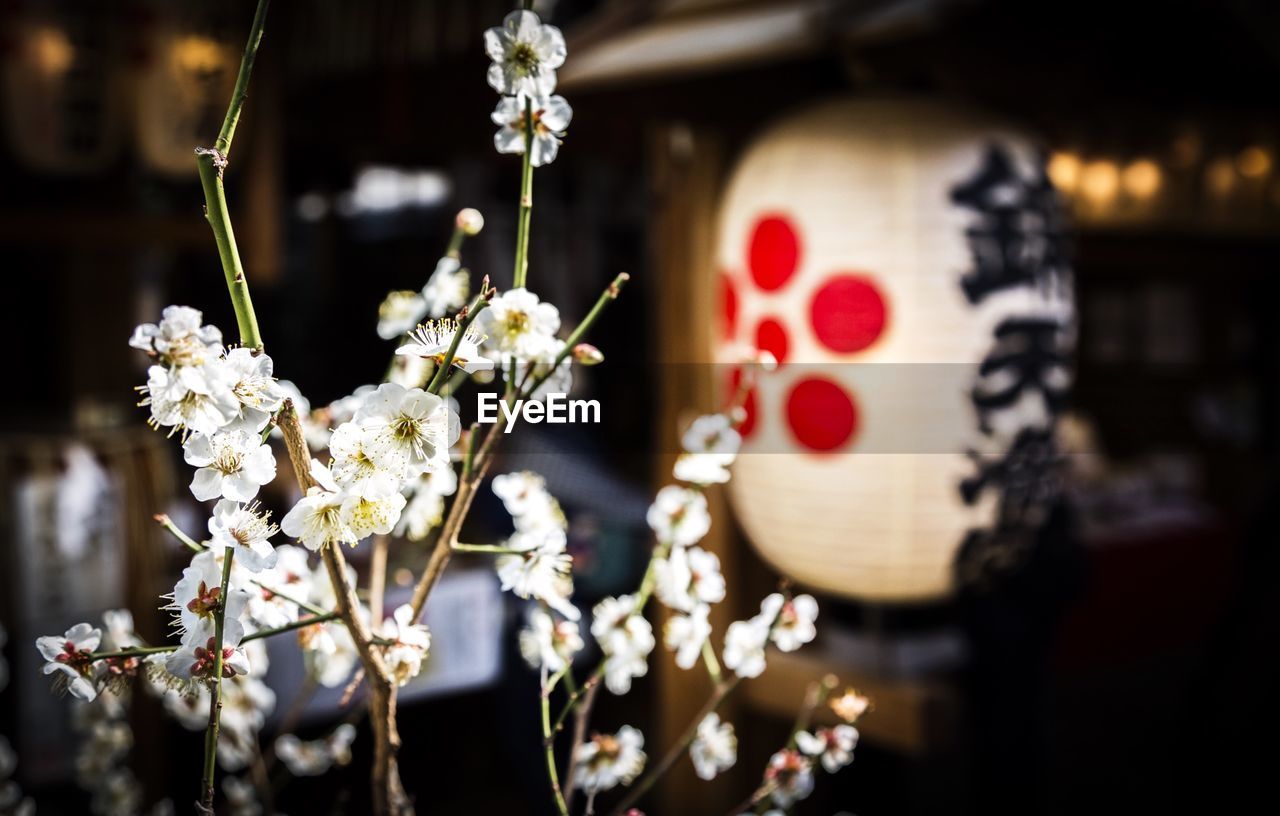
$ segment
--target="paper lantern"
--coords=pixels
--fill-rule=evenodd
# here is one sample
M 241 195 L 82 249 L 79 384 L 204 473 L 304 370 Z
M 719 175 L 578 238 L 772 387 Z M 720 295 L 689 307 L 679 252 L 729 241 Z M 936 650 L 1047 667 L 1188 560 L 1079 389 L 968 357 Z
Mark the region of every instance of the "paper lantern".
M 0 63 L 0 106 L 8 148 L 22 165 L 34 170 L 62 174 L 97 173 L 109 167 L 119 156 L 124 143 L 127 104 L 121 51 L 115 33 L 88 4 L 59 4 L 55 15 L 51 9 L 28 9 L 13 14 L 0 31 L 8 41 Z
M 1064 396 L 1074 332 L 1070 271 L 1063 258 L 1058 199 L 1044 171 L 1044 157 L 1024 134 L 964 110 L 934 102 L 853 100 L 827 103 L 782 121 L 749 146 L 731 177 L 722 201 L 718 241 L 723 325 L 716 359 L 731 363 L 746 345 L 770 350 L 782 364 L 763 377 L 749 399 L 744 448 L 729 489 L 736 514 L 757 552 L 783 573 L 812 588 L 879 603 L 942 599 L 954 590 L 957 550 L 1003 552 L 1028 544 L 1056 492 L 1052 426 Z

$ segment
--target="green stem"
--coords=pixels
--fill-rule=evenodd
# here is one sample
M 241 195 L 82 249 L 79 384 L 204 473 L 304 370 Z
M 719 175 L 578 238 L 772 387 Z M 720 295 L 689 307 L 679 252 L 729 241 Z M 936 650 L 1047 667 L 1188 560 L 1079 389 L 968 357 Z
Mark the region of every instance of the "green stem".
M 205 547 L 197 542 L 176 526 L 169 516 L 165 514 L 158 514 L 153 517 L 155 521 L 187 547 L 194 552 L 203 552 Z
M 568 669 L 567 665 L 549 679 L 543 686 L 541 693 L 541 713 L 544 749 L 547 770 L 558 812 L 563 816 L 568 816 L 568 808 L 559 781 L 559 777 L 554 750 L 554 732 L 551 727 L 550 712 L 550 695 L 561 678 Z
M 466 231 L 460 226 L 455 223 L 455 226 L 446 249 L 446 256 L 452 258 L 456 259 L 460 258 L 460 252 L 467 235 Z
M 231 145 L 243 105 L 247 97 L 248 85 L 258 49 L 262 38 L 269 0 L 259 0 L 242 59 L 232 97 L 221 129 L 215 143 L 215 149 L 225 156 L 229 153 Z
M 427 389 L 428 393 L 437 394 L 442 386 L 446 381 L 458 348 L 464 336 L 480 314 L 488 306 L 487 287 L 482 285 L 482 290 L 473 300 L 471 304 L 457 321 L 456 330 L 444 357 L 438 366 L 434 376 Z
M 521 288 L 526 286 L 528 258 L 528 248 L 532 206 L 533 167 L 531 160 L 533 135 L 532 99 L 525 97 L 524 130 L 525 149 L 523 154 L 520 198 L 519 203 L 516 250 L 513 277 L 513 288 Z
M 721 680 L 722 674 L 720 666 L 713 649 L 709 638 L 703 642 L 702 649 L 702 656 L 711 680 L 714 684 L 718 684 Z
M 212 229 L 235 313 L 242 345 L 259 351 L 263 344 L 226 203 L 223 176 L 233 138 L 247 94 L 248 85 L 258 47 L 261 41 L 269 0 L 259 0 L 242 60 L 234 91 L 223 124 L 213 148 L 196 148 L 198 170 L 205 199 L 205 216 Z
M 191 550 L 198 553 L 205 551 L 206 547 L 189 536 L 183 531 L 165 514 L 157 514 L 154 518 L 160 525 Z M 250 579 L 250 583 L 301 608 L 315 615 L 327 615 L 328 611 L 305 601 L 300 600 L 255 579 Z
M 534 381 L 532 385 L 521 394 L 525 398 L 534 393 L 556 370 L 563 361 L 571 354 L 574 347 L 596 322 L 607 305 L 618 297 L 622 288 L 630 278 L 629 274 L 621 272 L 599 297 L 593 307 L 570 335 L 563 348 L 546 371 Z
M 108 659 L 142 657 L 150 655 L 175 651 L 179 647 L 175 645 L 165 645 L 167 646 L 143 647 L 136 647 L 117 651 L 93 653 L 89 657 L 90 661 Z
M 209 719 L 206 731 L 203 782 L 203 806 L 212 813 L 217 745 L 222 704 L 221 698 L 223 663 L 223 649 L 226 605 L 234 556 L 234 549 L 227 549 L 224 555 L 219 603 L 214 615 L 215 627 L 214 668 L 212 682 Z
M 335 611 L 300 619 L 279 627 L 265 629 L 246 635 L 241 642 L 246 642 L 276 635 L 339 619 L 341 614 Z

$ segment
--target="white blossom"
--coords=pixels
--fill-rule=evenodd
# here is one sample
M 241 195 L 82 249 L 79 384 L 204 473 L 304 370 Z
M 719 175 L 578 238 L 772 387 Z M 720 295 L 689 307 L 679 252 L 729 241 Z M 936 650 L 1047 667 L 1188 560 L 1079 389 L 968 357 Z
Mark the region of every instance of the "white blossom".
M 726 667 L 736 673 L 739 677 L 750 678 L 759 676 L 765 669 L 765 647 L 768 642 L 769 634 L 768 624 L 756 618 L 743 621 L 735 621 L 726 628 L 723 654 L 723 660 Z
M 527 357 L 518 359 L 515 381 L 519 384 L 527 380 L 531 383 L 545 377 L 544 381 L 528 395 L 527 399 L 535 401 L 544 401 L 549 393 L 568 394 L 572 389 L 573 382 L 572 365 L 572 357 L 568 355 L 556 363 L 561 351 L 565 349 L 566 343 L 556 337 L 547 335 L 529 337 L 526 350 Z M 550 368 L 556 362 L 555 369 Z
M 564 529 L 567 524 L 557 502 L 547 491 L 543 477 L 529 470 L 498 475 L 492 480 L 491 489 L 503 502 L 506 509 L 513 517 L 517 530 L 527 531 L 553 527 Z
M 426 311 L 426 316 L 438 318 L 455 312 L 465 304 L 469 291 L 469 273 L 460 267 L 460 263 L 457 258 L 447 255 L 440 258 L 432 274 L 421 292 Z
M 218 357 L 222 350 L 222 336 L 220 330 L 211 325 L 202 325 L 203 313 L 191 307 L 172 305 L 163 309 L 161 322 L 157 324 L 143 324 L 136 327 L 129 343 L 131 347 L 154 354 L 164 365 L 172 367 L 198 367 Z
M 459 322 L 451 318 L 442 318 L 420 325 L 408 333 L 412 342 L 397 347 L 395 354 L 405 356 L 414 356 L 430 360 L 439 365 L 443 364 L 455 336 L 460 328 Z M 450 362 L 451 366 L 467 373 L 492 370 L 494 366 L 493 361 L 481 356 L 480 347 L 485 338 L 473 323 L 466 328 Z
M 415 623 L 412 607 L 408 604 L 398 607 L 394 612 L 392 618 L 382 621 L 381 636 L 392 641 L 392 645 L 384 648 L 383 657 L 388 670 L 399 686 L 403 686 L 419 673 L 430 646 L 430 636 L 427 625 Z
M 549 672 L 559 672 L 571 663 L 573 656 L 584 647 L 579 623 L 575 620 L 558 620 L 541 608 L 534 607 L 530 615 L 528 624 L 519 634 L 519 645 L 523 658 L 534 668 L 545 666 Z
M 264 628 L 276 628 L 297 620 L 299 613 L 297 601 L 307 602 L 312 578 L 312 572 L 304 549 L 290 545 L 283 545 L 274 548 L 275 562 L 271 567 L 265 568 L 256 576 L 261 586 L 248 587 L 247 615 L 257 625 Z M 235 564 L 241 563 L 238 557 Z
M 741 445 L 741 436 L 733 426 L 732 420 L 726 414 L 710 414 L 700 416 L 693 421 L 682 437 L 682 444 L 685 451 L 693 454 L 708 453 L 735 456 Z
M 213 621 L 202 617 L 194 626 L 188 629 L 183 638 L 181 646 L 167 658 L 165 668 L 176 677 L 184 679 L 202 678 L 213 679 L 217 663 L 218 650 L 216 634 Z M 248 658 L 238 646 L 243 631 L 227 624 L 224 628 L 222 647 L 222 678 L 228 678 L 248 673 L 250 669 Z
M 766 783 L 771 786 L 771 798 L 774 804 L 785 809 L 790 807 L 797 801 L 807 798 L 814 788 L 814 782 L 811 763 L 799 752 L 789 749 L 783 749 L 772 756 L 766 769 L 765 776 Z
M 270 357 L 264 353 L 256 353 L 246 348 L 234 348 L 226 354 L 226 366 L 235 383 L 232 390 L 241 406 L 241 415 L 252 428 L 260 433 L 266 426 L 272 414 L 279 409 L 287 395 L 273 376 L 273 363 Z
M 676 652 L 675 662 L 682 669 L 690 669 L 696 664 L 701 654 L 703 645 L 709 636 L 712 628 L 708 620 L 709 608 L 706 604 L 699 604 L 687 615 L 674 614 L 667 621 L 664 632 L 664 642 L 667 647 Z
M 192 432 L 208 435 L 215 433 L 238 416 L 240 405 L 233 391 L 234 379 L 223 360 L 214 360 L 199 366 L 186 366 L 171 370 L 159 364 L 149 367 L 147 384 L 139 390 L 146 395 L 140 404 L 151 408 L 151 424 L 187 433 Z
M 728 468 L 735 459 L 735 454 L 705 453 L 684 453 L 677 458 L 673 470 L 674 477 L 678 480 L 702 486 L 727 483 L 731 475 Z
M 46 675 L 58 673 L 58 682 L 64 684 L 70 694 L 79 699 L 89 701 L 94 699 L 98 694 L 95 682 L 95 666 L 89 656 L 97 649 L 101 641 L 102 631 L 85 623 L 79 623 L 69 629 L 61 636 L 46 636 L 36 639 L 37 649 L 46 661 L 42 671 Z
M 724 599 L 726 590 L 725 580 L 720 571 L 719 559 L 716 555 L 694 545 L 687 548 L 674 548 L 666 558 L 657 559 L 654 565 L 656 594 L 663 603 L 672 609 L 687 612 L 702 604 L 716 603 Z
M 695 544 L 704 537 L 710 528 L 711 521 L 705 496 L 699 491 L 670 484 L 659 491 L 647 514 L 647 522 L 659 540 L 675 547 L 685 547 Z
M 353 493 L 346 496 L 341 507 L 342 520 L 358 541 L 375 534 L 384 535 L 390 534 L 395 526 L 407 501 L 403 494 L 395 492 L 386 495 L 370 496 Z
M 510 590 L 520 598 L 533 598 L 543 601 L 570 620 L 577 620 L 581 615 L 568 599 L 573 590 L 571 574 L 572 558 L 566 551 L 567 541 L 564 530 L 554 527 L 547 527 L 543 529 L 516 533 L 508 541 L 509 548 L 521 550 L 519 554 L 501 555 L 494 563 L 503 590 Z
M 312 459 L 311 475 L 319 484 L 312 487 L 283 518 L 280 525 L 283 532 L 314 551 L 330 543 L 356 544 L 361 540 L 352 530 L 343 513 L 343 503 L 346 497 L 339 489 L 330 471 L 317 461 Z
M 616 734 L 596 734 L 579 746 L 573 757 L 576 766 L 575 785 L 590 794 L 611 789 L 620 784 L 629 785 L 643 770 L 647 757 L 643 750 L 644 738 L 640 731 L 628 725 L 623 725 Z
M 419 293 L 408 290 L 391 291 L 379 306 L 378 315 L 377 333 L 383 340 L 389 340 L 402 335 L 411 329 L 428 315 L 428 305 L 426 299 Z
M 510 12 L 504 19 L 502 26 L 488 29 L 484 36 L 486 53 L 492 61 L 487 76 L 489 85 L 503 95 L 527 94 L 533 96 L 550 94 L 554 90 L 556 82 L 555 70 L 563 64 L 567 53 L 563 35 L 557 27 L 542 24 L 536 13 L 524 10 Z
M 537 295 L 522 287 L 509 290 L 491 300 L 488 308 L 481 312 L 478 320 L 483 323 L 487 337 L 484 345 L 497 351 L 504 363 L 511 356 L 527 360 L 537 356 L 545 347 L 546 341 L 560 329 L 560 317 L 555 305 L 540 301 Z
M 336 483 L 347 493 L 376 497 L 389 495 L 398 489 L 409 462 L 409 452 L 398 446 L 388 444 L 381 426 L 364 425 L 350 420 L 335 428 L 330 438 L 329 447 L 333 458 L 329 466 Z
M 629 692 L 633 678 L 647 674 L 647 658 L 655 644 L 651 624 L 641 615 L 636 613 L 636 601 L 630 594 L 615 598 L 605 598 L 594 607 L 591 632 L 604 654 L 605 684 L 613 694 L 621 695 Z
M 195 555 L 174 588 L 168 609 L 173 610 L 183 630 L 189 632 L 203 624 L 212 624 L 214 614 L 223 600 L 221 595 L 222 561 L 221 553 L 210 549 Z M 242 617 L 250 594 L 229 584 L 227 596 L 223 605 L 227 639 L 238 642 L 243 633 Z
M 448 467 L 448 450 L 457 441 L 460 431 L 457 415 L 443 398 L 420 389 L 408 389 L 393 383 L 384 383 L 366 397 L 354 414 L 353 420 L 365 427 L 376 431 L 380 443 L 390 452 L 407 456 L 411 473 L 417 473 L 439 467 Z
M 308 672 L 322 687 L 331 688 L 345 686 L 359 662 L 359 655 L 347 629 L 342 625 L 316 624 L 299 630 L 298 640 L 303 650 L 304 663 Z
M 325 738 L 305 742 L 290 733 L 278 737 L 274 745 L 276 755 L 295 777 L 321 776 L 333 766 L 347 765 L 352 757 L 350 747 L 356 736 L 356 728 L 352 725 L 344 722 Z
M 236 564 L 252 572 L 259 572 L 274 565 L 277 555 L 269 540 L 278 531 L 278 527 L 270 522 L 269 513 L 260 510 L 256 502 L 246 505 L 223 499 L 216 504 L 208 525 L 210 536 L 209 548 L 220 552 L 229 547 L 237 550 Z
M 853 752 L 859 737 L 858 731 L 852 725 L 840 724 L 830 728 L 821 728 L 812 733 L 801 731 L 795 734 L 796 745 L 805 754 L 811 757 L 819 758 L 824 769 L 829 773 L 834 773 L 853 762 Z
M 690 756 L 697 775 L 704 780 L 710 780 L 720 773 L 731 768 L 737 761 L 737 740 L 733 725 L 729 723 L 722 723 L 718 714 L 711 711 L 698 725 L 695 738 L 690 747 Z
M 210 435 L 199 433 L 192 435 L 184 445 L 184 460 L 197 469 L 190 486 L 193 495 L 200 501 L 223 498 L 238 502 L 248 502 L 256 496 L 261 486 L 273 481 L 276 474 L 276 461 L 269 445 L 263 444 L 257 434 L 241 429 L 226 429 Z
M 523 96 L 503 97 L 491 115 L 491 121 L 500 127 L 494 136 L 495 147 L 500 154 L 524 154 L 526 147 L 526 103 L 528 107 L 533 127 L 531 166 L 538 167 L 551 163 L 555 158 L 565 132 L 572 118 L 572 109 L 563 96 L 554 95 L 547 97 L 527 97 Z
M 406 483 L 403 490 L 408 500 L 393 531 L 393 535 L 415 541 L 424 540 L 433 528 L 442 523 L 444 507 L 444 497 L 453 495 L 457 487 L 457 476 L 452 466 L 431 470 Z
M 777 605 L 777 618 L 771 632 L 771 640 L 781 651 L 788 652 L 793 651 L 812 641 L 816 635 L 815 621 L 818 614 L 818 605 L 811 595 L 803 594 L 784 601 L 779 606 L 772 598 L 782 598 L 776 594 L 768 599 L 771 608 Z M 766 611 L 766 607 L 762 605 L 762 613 Z

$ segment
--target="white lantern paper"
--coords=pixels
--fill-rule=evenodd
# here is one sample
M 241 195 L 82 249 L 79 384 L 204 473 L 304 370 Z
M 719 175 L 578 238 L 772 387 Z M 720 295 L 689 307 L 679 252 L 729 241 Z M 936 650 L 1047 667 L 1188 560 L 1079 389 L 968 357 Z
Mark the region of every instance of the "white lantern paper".
M 744 153 L 722 200 L 718 247 L 725 332 L 716 358 L 725 363 L 740 359 L 743 345 L 771 350 L 783 364 L 762 378 L 750 400 L 744 447 L 730 485 L 731 501 L 752 545 L 781 572 L 813 588 L 872 602 L 940 600 L 954 590 L 956 553 L 964 542 L 1027 541 L 1054 495 L 1052 426 L 1066 389 L 1074 325 L 1069 269 L 1062 259 L 1057 199 L 1043 171 L 1043 157 L 1026 136 L 964 110 L 928 101 L 851 100 L 828 103 L 794 116 L 767 131 Z

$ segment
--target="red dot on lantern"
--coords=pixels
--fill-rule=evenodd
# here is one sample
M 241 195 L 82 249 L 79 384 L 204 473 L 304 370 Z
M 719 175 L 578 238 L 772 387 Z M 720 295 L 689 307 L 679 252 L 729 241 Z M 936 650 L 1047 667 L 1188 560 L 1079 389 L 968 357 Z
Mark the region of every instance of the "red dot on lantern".
M 786 360 L 789 348 L 789 340 L 784 326 L 776 320 L 771 318 L 765 318 L 758 325 L 756 331 L 756 348 L 763 351 L 770 351 L 780 365 Z
M 800 245 L 798 236 L 788 219 L 780 215 L 768 215 L 760 218 L 756 223 L 751 234 L 748 253 L 750 273 L 757 286 L 768 291 L 776 290 L 785 284 L 795 272 L 798 266 L 800 254 Z
M 726 272 L 720 272 L 720 300 L 722 321 L 721 326 L 722 334 L 725 339 L 731 339 L 735 336 L 736 330 L 738 310 L 738 300 L 737 293 L 732 280 Z
M 831 451 L 848 443 L 857 431 L 858 413 L 853 398 L 838 384 L 823 378 L 812 377 L 801 380 L 792 388 L 787 400 L 787 412 L 788 422 L 795 437 L 804 446 L 814 451 L 824 452 Z
M 868 277 L 850 274 L 841 274 L 830 278 L 817 290 L 811 303 L 811 321 L 814 332 L 820 342 L 832 351 L 846 353 L 861 351 L 872 345 L 883 333 L 887 320 L 887 309 L 885 299 L 876 284 Z
M 743 405 L 745 416 L 744 421 L 737 429 L 744 440 L 750 438 L 756 426 L 756 391 L 754 387 L 747 392 Z M 740 367 L 735 367 L 730 373 L 728 380 L 727 395 L 731 402 L 736 396 L 742 376 L 742 371 Z

